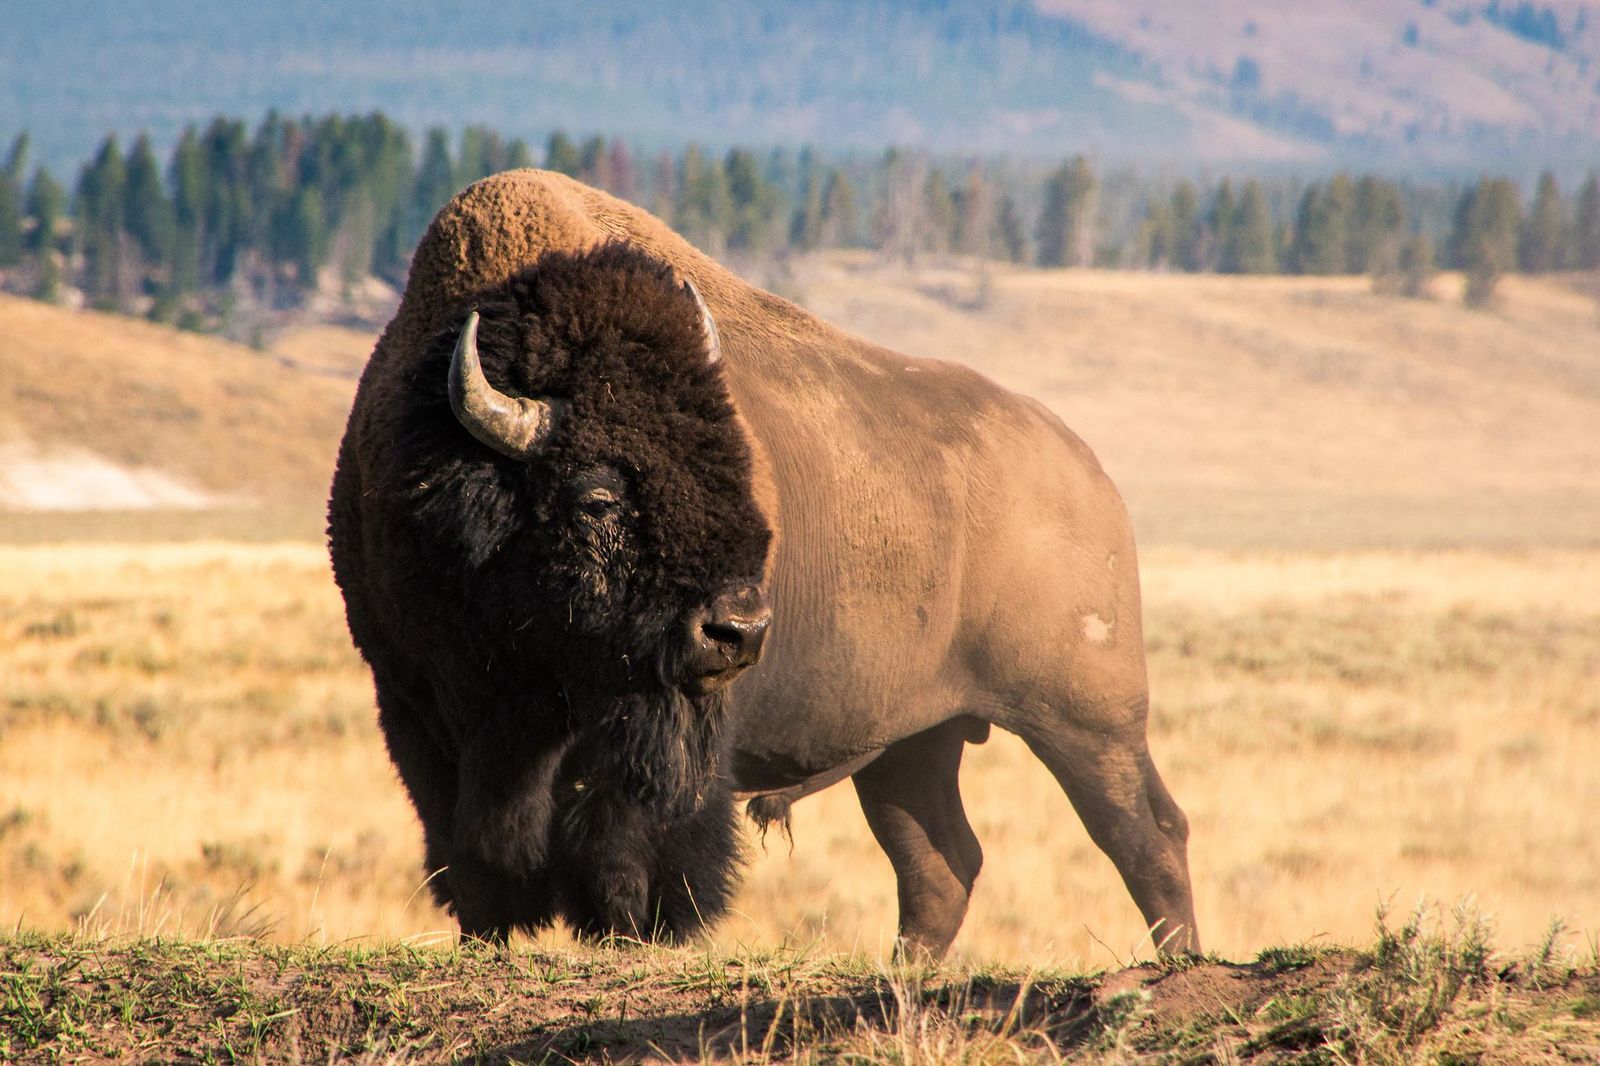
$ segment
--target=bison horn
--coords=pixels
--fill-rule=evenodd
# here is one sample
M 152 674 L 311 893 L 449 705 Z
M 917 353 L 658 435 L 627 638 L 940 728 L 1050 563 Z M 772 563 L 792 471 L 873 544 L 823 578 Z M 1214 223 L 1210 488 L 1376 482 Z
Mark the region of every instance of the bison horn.
M 700 314 L 702 327 L 707 345 L 707 365 L 717 365 L 721 359 L 720 339 L 715 322 L 708 307 L 693 282 L 686 279 L 682 286 L 694 302 Z
M 468 316 L 460 332 L 452 359 L 448 387 L 451 408 L 459 422 L 479 441 L 498 452 L 515 459 L 529 459 L 539 452 L 554 426 L 556 412 L 554 403 L 538 399 L 510 396 L 495 389 L 487 380 L 482 369 L 477 346 L 478 313 L 474 310 Z

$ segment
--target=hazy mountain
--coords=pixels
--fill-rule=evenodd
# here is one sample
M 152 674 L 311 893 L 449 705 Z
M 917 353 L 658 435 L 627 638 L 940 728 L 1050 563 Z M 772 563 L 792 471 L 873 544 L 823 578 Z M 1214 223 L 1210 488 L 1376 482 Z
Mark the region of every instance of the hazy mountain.
M 195 0 L 5 0 L 0 21 L 0 130 L 30 128 L 38 154 L 59 166 L 78 162 L 106 130 L 144 130 L 169 143 L 183 125 L 221 111 L 253 118 L 273 107 L 290 113 L 381 109 L 413 127 L 481 122 L 537 142 L 554 127 L 613 132 L 642 143 L 800 143 L 874 149 L 895 141 L 947 151 L 1049 155 L 1088 150 L 1104 158 L 1173 161 L 1375 161 L 1401 170 L 1436 165 L 1466 168 L 1492 150 L 1497 164 L 1578 163 L 1600 153 L 1600 3 L 1437 0 L 1256 0 L 1200 5 L 1174 0 L 816 0 L 708 0 L 690 5 L 611 0 L 579 4 L 517 4 L 494 0 L 282 0 L 274 4 Z

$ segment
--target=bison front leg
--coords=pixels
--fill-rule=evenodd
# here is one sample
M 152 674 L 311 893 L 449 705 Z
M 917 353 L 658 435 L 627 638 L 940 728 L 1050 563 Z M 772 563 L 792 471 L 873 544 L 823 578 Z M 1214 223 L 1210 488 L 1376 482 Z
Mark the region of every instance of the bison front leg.
M 494 718 L 464 750 L 458 770 L 457 800 L 453 814 L 447 875 L 454 908 L 464 936 L 503 941 L 514 927 L 537 928 L 550 924 L 558 906 L 543 871 L 549 854 L 555 780 L 567 744 L 539 732 L 531 715 L 523 719 L 510 715 Z
M 450 839 L 456 803 L 457 772 L 453 763 L 446 757 L 436 737 L 424 726 L 424 715 L 432 712 L 407 696 L 401 686 L 387 679 L 375 666 L 374 671 L 380 726 L 390 755 L 421 824 L 424 835 L 424 867 L 430 892 L 440 907 L 454 906 L 445 869 L 450 865 Z
M 964 920 L 970 894 L 982 864 L 982 849 L 966 818 L 959 790 L 959 767 L 966 738 L 972 733 L 970 724 L 956 719 L 891 745 L 883 754 L 852 777 L 871 831 L 888 856 L 897 875 L 900 950 L 943 958 Z

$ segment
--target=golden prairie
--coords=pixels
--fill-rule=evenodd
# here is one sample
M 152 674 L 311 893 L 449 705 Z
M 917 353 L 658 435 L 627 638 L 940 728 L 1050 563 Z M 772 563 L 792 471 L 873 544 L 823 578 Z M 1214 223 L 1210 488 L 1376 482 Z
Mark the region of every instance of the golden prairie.
M 1600 855 L 1591 847 L 1600 784 L 1600 551 L 1252 553 L 1158 548 L 1143 560 L 1153 692 L 1151 746 L 1194 827 L 1190 853 L 1207 947 L 1236 958 L 1284 941 L 1361 939 L 1379 902 L 1475 895 L 1509 945 L 1534 941 L 1556 915 L 1585 930 L 1600 929 Z M 8 650 L 0 707 L 0 922 L 59 929 L 84 921 L 117 929 L 261 931 L 281 939 L 419 935 L 453 927 L 420 893 L 420 836 L 374 725 L 369 678 L 349 645 L 322 549 L 310 544 L 192 544 L 0 547 L 0 637 Z M 1052 780 L 1017 741 L 1001 736 L 968 751 L 962 786 L 987 859 L 957 951 L 970 959 L 1104 964 L 1148 953 L 1136 913 L 1108 861 L 1095 850 Z M 821 941 L 831 948 L 885 949 L 893 938 L 894 884 L 845 784 L 796 805 L 793 838 L 750 839 L 751 862 L 732 914 L 713 935 L 723 946 Z

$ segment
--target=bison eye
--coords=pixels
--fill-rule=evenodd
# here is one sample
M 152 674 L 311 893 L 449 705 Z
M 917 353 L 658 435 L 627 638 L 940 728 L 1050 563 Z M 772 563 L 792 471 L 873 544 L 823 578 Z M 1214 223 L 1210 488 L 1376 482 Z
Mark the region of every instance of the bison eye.
M 578 502 L 579 509 L 585 514 L 593 518 L 604 518 L 615 512 L 621 502 L 615 492 L 605 487 L 595 487 L 584 493 Z

